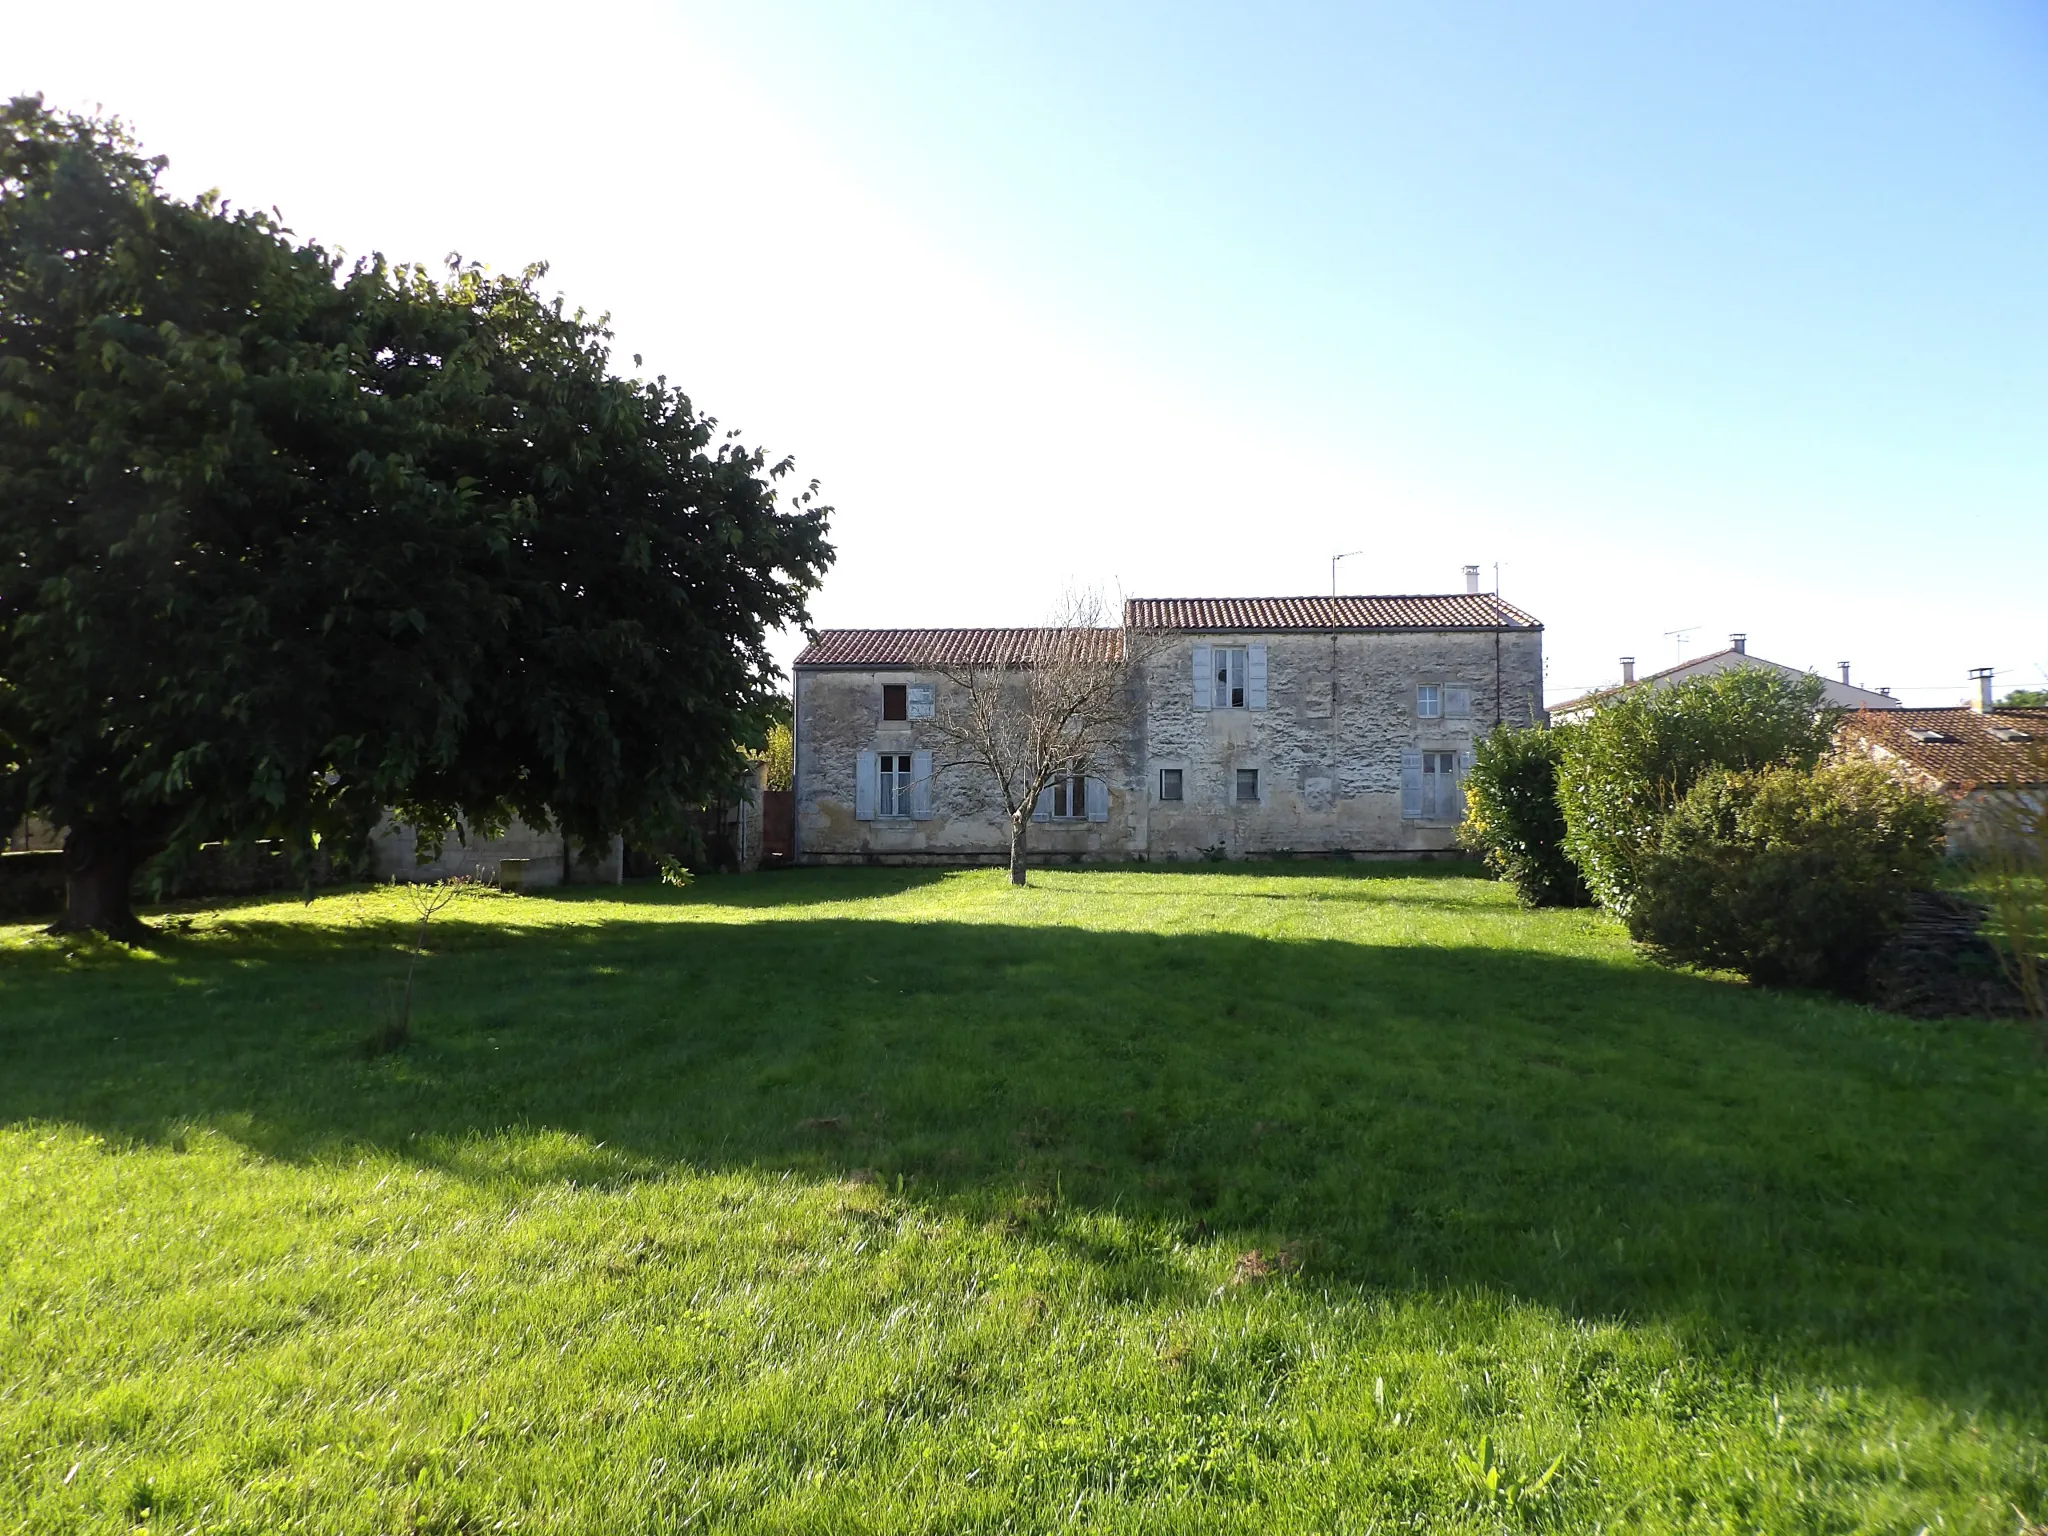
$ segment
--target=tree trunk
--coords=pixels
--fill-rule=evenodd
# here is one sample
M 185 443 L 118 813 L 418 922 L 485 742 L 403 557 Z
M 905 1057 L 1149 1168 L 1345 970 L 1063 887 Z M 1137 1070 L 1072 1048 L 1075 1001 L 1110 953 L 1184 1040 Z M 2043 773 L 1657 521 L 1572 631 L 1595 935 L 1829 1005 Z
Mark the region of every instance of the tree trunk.
M 1029 808 L 1013 814 L 1010 845 L 1010 882 L 1014 887 L 1027 885 L 1026 866 L 1026 855 L 1029 821 Z
M 48 930 L 52 934 L 97 931 L 119 941 L 132 944 L 141 942 L 151 933 L 132 911 L 131 886 L 139 855 L 132 829 L 122 824 L 75 826 L 67 831 L 63 853 L 66 888 L 66 914 Z

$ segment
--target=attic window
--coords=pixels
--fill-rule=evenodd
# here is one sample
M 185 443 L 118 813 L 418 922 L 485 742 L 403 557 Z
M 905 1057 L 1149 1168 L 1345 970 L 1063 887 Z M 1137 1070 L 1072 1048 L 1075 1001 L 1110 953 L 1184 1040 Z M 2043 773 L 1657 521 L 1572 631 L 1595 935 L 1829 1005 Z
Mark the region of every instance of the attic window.
M 1918 743 L 1927 744 L 1952 743 L 1958 739 L 1947 732 L 1936 729 L 1908 729 L 1907 734 Z
M 2033 740 L 2032 733 L 2016 727 L 1991 727 L 1988 732 L 1999 741 L 2009 743 L 2021 743 Z

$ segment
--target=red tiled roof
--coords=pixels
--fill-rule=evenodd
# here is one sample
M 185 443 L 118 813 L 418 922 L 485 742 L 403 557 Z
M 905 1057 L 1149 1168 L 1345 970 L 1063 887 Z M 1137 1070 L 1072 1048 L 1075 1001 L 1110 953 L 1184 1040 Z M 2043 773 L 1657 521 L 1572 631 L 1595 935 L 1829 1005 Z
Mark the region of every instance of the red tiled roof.
M 792 664 L 797 667 L 885 668 L 1020 665 L 1029 661 L 1045 637 L 1058 631 L 1029 627 L 1024 628 L 821 630 Z M 1122 631 L 1116 627 L 1071 631 L 1089 637 L 1108 656 L 1120 650 Z
M 1987 714 L 1963 707 L 1854 711 L 1843 718 L 1836 735 L 1839 746 L 1881 760 L 1895 760 L 1951 793 L 1960 794 L 1984 786 L 2048 783 L 2048 708 L 1998 708 Z M 2009 733 L 2018 739 L 2005 739 L 1993 732 Z M 1946 739 L 1921 740 L 1930 733 Z
M 1265 598 L 1129 599 L 1125 605 L 1125 625 L 1146 631 L 1267 632 L 1353 630 L 1533 630 L 1543 628 L 1533 616 L 1489 594 L 1448 594 Z

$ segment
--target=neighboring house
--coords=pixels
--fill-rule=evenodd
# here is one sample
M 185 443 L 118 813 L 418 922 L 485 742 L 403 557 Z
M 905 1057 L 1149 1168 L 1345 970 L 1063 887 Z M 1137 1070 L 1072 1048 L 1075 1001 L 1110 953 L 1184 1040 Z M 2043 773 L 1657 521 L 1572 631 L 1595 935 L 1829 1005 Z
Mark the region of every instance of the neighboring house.
M 1130 644 L 1138 658 L 1127 730 L 1115 762 L 1094 763 L 1054 783 L 1038 801 L 1032 852 L 1053 859 L 1195 858 L 1205 855 L 1418 855 L 1453 849 L 1464 810 L 1461 784 L 1475 737 L 1499 723 L 1541 720 L 1542 626 L 1530 615 L 1487 594 L 1226 599 L 1131 599 L 1121 627 L 1092 631 L 1107 648 Z M 997 862 L 1007 857 L 1007 825 L 985 770 L 949 763 L 930 721 L 953 697 L 945 670 L 1022 662 L 1036 630 L 823 630 L 795 662 L 795 862 Z
M 1549 713 L 1554 724 L 1584 719 L 1600 706 L 1639 688 L 1663 688 L 1694 677 L 1705 677 L 1736 668 L 1765 669 L 1789 680 L 1799 680 L 1815 674 L 1748 654 L 1745 635 L 1734 634 L 1727 649 L 1691 660 L 1637 679 L 1634 657 L 1621 657 L 1622 683 L 1553 705 Z M 1824 703 L 1846 709 L 1898 709 L 1902 705 L 1886 691 L 1861 688 L 1849 683 L 1850 663 L 1841 662 L 1839 680 L 1823 679 Z
M 1967 854 L 2010 832 L 2019 817 L 2038 818 L 2048 797 L 2048 708 L 1997 707 L 1992 704 L 1989 672 L 1980 675 L 1980 697 L 1975 705 L 1943 708 L 1911 708 L 1851 713 L 1838 726 L 1837 749 L 1881 762 L 1909 780 L 1951 799 L 1950 851 Z

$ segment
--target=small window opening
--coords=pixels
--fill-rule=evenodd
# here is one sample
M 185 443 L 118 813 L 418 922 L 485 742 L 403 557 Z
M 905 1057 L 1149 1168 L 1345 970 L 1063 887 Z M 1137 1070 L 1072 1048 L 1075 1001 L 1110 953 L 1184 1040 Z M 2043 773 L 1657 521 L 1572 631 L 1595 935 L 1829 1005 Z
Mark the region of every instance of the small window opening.
M 882 718 L 886 721 L 903 721 L 908 719 L 908 693 L 907 684 L 883 685 L 883 705 Z
M 1176 768 L 1160 769 L 1159 797 L 1161 801 L 1180 802 L 1183 798 L 1183 770 Z
M 1241 803 L 1256 803 L 1259 799 L 1259 770 L 1241 768 L 1236 771 L 1236 800 Z

